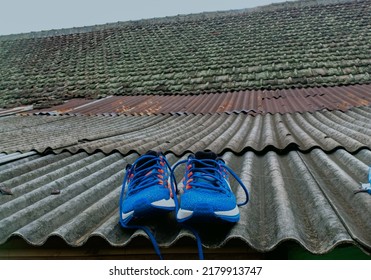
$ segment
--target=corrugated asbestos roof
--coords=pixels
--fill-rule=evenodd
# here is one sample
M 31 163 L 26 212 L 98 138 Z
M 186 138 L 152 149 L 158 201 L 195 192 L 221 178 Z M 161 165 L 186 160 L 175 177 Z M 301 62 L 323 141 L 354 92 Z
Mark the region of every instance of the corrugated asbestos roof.
M 371 201 L 366 193 L 354 195 L 353 191 L 359 188 L 359 183 L 366 180 L 369 165 L 371 165 L 371 153 L 369 149 L 362 149 L 353 154 L 341 149 L 329 154 L 317 148 L 307 153 L 291 151 L 282 156 L 271 150 L 262 156 L 250 151 L 239 156 L 227 151 L 222 157 L 236 172 L 247 186 L 251 194 L 251 202 L 240 208 L 242 221 L 231 227 L 218 225 L 217 231 L 214 227 L 199 229 L 204 246 L 212 248 L 222 246 L 235 239 L 242 240 L 251 247 L 259 251 L 268 252 L 284 241 L 295 240 L 312 253 L 322 254 L 343 243 L 355 244 L 370 253 L 371 247 L 371 219 Z M 59 236 L 71 246 L 80 246 L 93 236 L 104 239 L 113 246 L 125 246 L 139 236 L 147 236 L 142 230 L 132 231 L 122 229 L 118 223 L 118 201 L 125 165 L 132 162 L 137 158 L 136 154 L 124 156 L 117 152 L 109 155 L 98 153 L 90 155 L 84 152 L 73 155 L 67 152 L 57 154 L 35 155 L 0 165 L 0 179 L 2 188 L 10 188 L 13 195 L 0 195 L 0 245 L 13 236 L 20 236 L 30 244 L 41 245 L 51 236 Z M 152 219 L 151 226 L 161 247 L 171 246 L 178 240 L 193 234 L 176 224 L 172 216 L 164 219 Z M 232 181 L 232 186 L 238 199 L 242 199 L 243 193 Z M 172 154 L 167 154 L 169 161 L 173 164 L 180 159 Z M 180 181 L 181 170 L 176 175 Z
M 200 150 L 209 149 L 219 153 L 228 150 L 240 153 L 248 149 L 259 152 L 271 149 L 285 151 L 296 148 L 302 151 L 307 151 L 317 147 L 329 152 L 337 148 L 343 148 L 350 152 L 354 152 L 362 148 L 371 147 L 371 107 L 358 107 L 345 112 L 335 111 L 327 111 L 310 113 L 274 114 L 252 116 L 241 114 L 174 115 L 142 116 L 118 116 L 114 117 L 96 116 L 13 116 L 5 118 L 0 118 L 0 150 L 9 153 L 19 151 L 23 152 L 33 150 L 43 152 L 48 149 L 52 149 L 56 152 L 67 150 L 73 153 L 83 150 L 91 153 L 102 151 L 107 154 L 116 151 L 125 154 L 135 151 L 142 154 L 151 149 L 155 149 L 173 153 L 180 155 L 188 151 L 194 152 Z
M 236 91 L 301 87 L 333 86 L 370 83 L 370 57 L 369 44 L 371 37 L 369 22 L 371 22 L 370 1 L 323 1 L 311 0 L 283 4 L 264 9 L 233 11 L 226 13 L 216 13 L 212 16 L 207 15 L 174 17 L 170 19 L 108 25 L 103 28 L 85 28 L 89 32 L 78 31 L 71 34 L 43 36 L 8 36 L 0 37 L 0 106 L 13 107 L 32 103 L 37 107 L 50 107 L 72 98 L 96 98 L 111 95 L 164 94 L 168 95 L 214 93 Z
M 187 114 L 228 113 L 245 113 L 253 115 L 259 114 L 274 113 L 312 112 L 325 109 L 330 110 L 338 110 L 345 111 L 352 107 L 365 106 L 371 105 L 371 85 L 357 85 L 350 86 L 323 88 L 289 89 L 271 91 L 267 90 L 247 91 L 234 92 L 215 94 L 209 94 L 186 96 L 151 96 L 145 95 L 139 96 L 113 96 L 95 101 L 80 99 L 71 100 L 62 105 L 55 106 L 55 107 L 27 112 L 29 114 L 63 114 L 116 115 L 123 114 L 127 115 L 136 114 L 154 114 L 183 113 Z
M 371 199 L 367 193 L 352 194 L 367 180 L 367 172 L 371 162 L 371 101 L 369 40 L 370 1 L 336 0 L 305 0 L 247 10 L 200 14 L 57 31 L 25 34 L 17 36 L 0 36 L 0 107 L 13 107 L 19 104 L 34 104 L 34 112 L 27 107 L 0 110 L 0 246 L 16 236 L 33 245 L 42 245 L 51 237 L 59 237 L 70 246 L 81 246 L 94 237 L 113 246 L 125 246 L 146 235 L 142 230 L 123 230 L 118 223 L 118 199 L 126 165 L 150 149 L 163 151 L 173 165 L 189 153 L 209 149 L 219 154 L 240 177 L 250 191 L 251 202 L 241 208 L 241 221 L 230 227 L 219 225 L 199 229 L 204 246 L 210 248 L 226 246 L 235 240 L 243 241 L 247 247 L 262 252 L 272 252 L 279 244 L 295 241 L 312 253 L 323 254 L 342 244 L 354 244 L 371 255 Z M 164 219 L 154 219 L 148 222 L 161 247 L 172 247 L 176 242 L 194 235 L 179 226 L 171 216 Z M 239 200 L 243 194 L 232 180 L 232 187 Z M 179 169 L 176 175 L 179 180 L 182 175 Z M 28 115 L 13 115 L 24 111 Z M 96 100 L 88 98 L 107 97 Z

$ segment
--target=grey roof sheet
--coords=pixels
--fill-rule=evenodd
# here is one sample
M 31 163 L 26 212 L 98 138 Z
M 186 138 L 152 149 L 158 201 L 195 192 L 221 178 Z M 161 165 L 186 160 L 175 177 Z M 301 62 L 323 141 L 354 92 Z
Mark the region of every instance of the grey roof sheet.
M 341 147 L 351 152 L 371 147 L 371 107 L 358 107 L 345 112 L 337 111 L 327 111 L 310 113 L 274 114 L 251 116 L 242 114 L 172 115 L 146 116 L 119 116 L 115 117 L 95 116 L 80 116 L 76 117 L 62 116 L 31 116 L 27 117 L 15 116 L 0 118 L 0 151 L 8 153 L 19 151 L 23 152 L 33 150 L 43 152 L 48 149 L 53 149 L 56 153 L 66 150 L 75 153 L 82 150 L 92 153 L 102 150 L 106 155 L 116 150 L 125 155 L 131 152 L 145 153 L 148 149 L 156 149 L 181 155 L 188 151 L 194 152 L 199 150 L 210 149 L 220 153 L 229 150 L 240 153 L 246 150 L 252 150 L 258 152 L 266 151 L 270 149 L 285 151 L 295 147 L 302 151 L 307 151 L 317 147 L 329 152 Z
M 235 170 L 250 191 L 251 199 L 250 203 L 240 208 L 242 221 L 230 227 L 218 226 L 217 231 L 214 227 L 199 228 L 204 247 L 214 248 L 222 246 L 234 239 L 242 240 L 253 249 L 263 252 L 271 251 L 279 244 L 288 240 L 295 240 L 312 253 L 325 253 L 340 244 L 347 243 L 354 244 L 369 252 L 371 248 L 371 222 L 369 218 L 371 213 L 371 200 L 367 194 L 354 195 L 353 191 L 359 187 L 359 182 L 366 182 L 368 167 L 371 163 L 371 153 L 369 149 L 362 149 L 353 154 L 341 149 L 329 154 L 317 148 L 307 153 L 291 151 L 284 155 L 280 155 L 273 151 L 260 155 L 250 151 L 239 156 L 227 151 L 222 156 L 229 166 Z M 124 246 L 139 236 L 146 236 L 142 230 L 123 230 L 118 223 L 118 200 L 126 163 L 136 160 L 138 154 L 124 156 L 119 153 L 107 155 L 100 153 L 89 155 L 85 152 L 74 154 L 64 152 L 59 154 L 35 155 L 0 165 L 0 181 L 2 187 L 10 189 L 14 195 L 0 195 L 0 245 L 13 236 L 19 236 L 32 245 L 42 245 L 50 236 L 58 236 L 72 246 L 80 246 L 93 236 L 104 239 L 113 246 Z M 150 224 L 160 245 L 166 247 L 174 245 L 176 241 L 192 234 L 187 230 L 178 226 L 171 215 L 161 220 L 153 219 Z M 239 200 L 243 193 L 232 180 L 232 186 Z M 172 164 L 181 159 L 172 154 L 166 155 Z M 59 190 L 60 194 L 52 196 L 54 190 Z M 179 181 L 181 174 L 181 169 L 176 174 Z

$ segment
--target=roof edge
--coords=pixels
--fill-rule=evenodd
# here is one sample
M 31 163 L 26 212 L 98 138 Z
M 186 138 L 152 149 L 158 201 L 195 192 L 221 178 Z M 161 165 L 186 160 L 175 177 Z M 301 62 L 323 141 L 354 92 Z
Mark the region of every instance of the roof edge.
M 175 16 L 159 17 L 154 18 L 114 22 L 110 23 L 87 26 L 66 28 L 46 30 L 23 33 L 4 35 L 0 35 L 0 41 L 23 39 L 28 39 L 49 37 L 91 32 L 126 26 L 148 25 L 157 24 L 164 24 L 178 22 L 183 22 L 199 20 L 212 19 L 217 17 L 232 16 L 243 14 L 262 12 L 269 12 L 283 9 L 298 8 L 322 5 L 331 5 L 338 4 L 363 2 L 367 0 L 295 0 L 269 4 L 270 5 L 259 6 L 250 8 L 221 11 L 204 12 L 188 14 L 180 14 Z

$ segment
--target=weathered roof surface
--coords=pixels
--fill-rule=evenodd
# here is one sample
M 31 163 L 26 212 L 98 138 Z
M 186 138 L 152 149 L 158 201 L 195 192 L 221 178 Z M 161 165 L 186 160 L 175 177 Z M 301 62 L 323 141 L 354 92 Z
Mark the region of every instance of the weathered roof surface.
M 361 182 L 367 180 L 368 165 L 371 165 L 371 153 L 369 149 L 362 149 L 352 155 L 341 148 L 329 155 L 320 149 L 314 149 L 307 154 L 292 150 L 283 156 L 271 151 L 261 156 L 251 151 L 238 156 L 228 151 L 222 155 L 227 164 L 236 171 L 251 193 L 251 202 L 240 208 L 241 221 L 230 228 L 219 225 L 217 231 L 213 227 L 200 229 L 201 238 L 204 245 L 211 248 L 222 246 L 235 239 L 242 240 L 249 246 L 261 252 L 271 251 L 280 243 L 290 240 L 295 240 L 312 253 L 322 254 L 343 243 L 355 244 L 370 253 L 371 247 L 371 222 L 369 218 L 371 213 L 371 201 L 368 194 L 353 194 Z M 88 154 L 83 152 L 74 155 L 66 152 L 60 154 L 36 155 L 2 164 L 0 168 L 1 187 L 11 189 L 13 195 L 0 195 L 0 245 L 13 236 L 19 236 L 32 245 L 43 245 L 50 236 L 59 236 L 71 246 L 80 246 L 93 236 L 104 239 L 113 246 L 125 246 L 139 236 L 148 236 L 141 230 L 132 231 L 122 229 L 118 223 L 118 200 L 126 163 L 132 163 L 137 157 L 136 153 L 126 156 L 116 153 L 107 156 L 102 153 Z M 178 240 L 193 234 L 176 224 L 171 216 L 166 219 L 153 219 L 150 224 L 160 245 L 165 247 L 172 246 Z M 233 181 L 232 186 L 238 199 L 242 199 L 243 191 L 238 189 Z M 172 164 L 181 159 L 169 153 L 167 157 Z M 181 170 L 175 174 L 179 180 L 181 176 Z
M 126 154 L 135 151 L 142 154 L 151 149 L 155 149 L 173 153 L 180 155 L 188 151 L 194 152 L 205 149 L 210 149 L 219 153 L 229 150 L 239 153 L 250 149 L 258 152 L 270 149 L 286 151 L 296 148 L 302 151 L 307 151 L 317 147 L 329 152 L 337 148 L 343 148 L 350 152 L 354 152 L 362 148 L 371 147 L 371 107 L 358 107 L 345 112 L 335 111 L 327 111 L 310 113 L 274 114 L 252 116 L 243 114 L 170 115 L 146 116 L 118 116 L 114 117 L 96 116 L 12 116 L 5 118 L 0 118 L 0 151 L 10 153 L 18 151 L 23 152 L 33 150 L 43 152 L 48 149 L 52 149 L 56 152 L 67 150 L 74 153 L 83 150 L 91 153 L 102 151 L 107 154 L 116 151 Z
M 138 95 L 140 96 L 112 96 L 95 101 L 82 99 L 75 99 L 68 101 L 62 105 L 55 106 L 51 108 L 28 111 L 27 114 L 67 114 L 71 115 L 76 114 L 98 115 L 102 114 L 107 115 L 154 114 L 183 113 L 187 114 L 228 113 L 244 113 L 254 115 L 258 114 L 277 113 L 312 112 L 325 109 L 330 110 L 338 110 L 345 111 L 353 107 L 366 106 L 371 105 L 371 85 L 357 85 L 353 86 L 328 87 L 296 89 L 244 91 L 213 94 L 170 96 Z
M 89 32 L 73 33 L 65 35 L 31 36 L 27 38 L 7 36 L 0 38 L 0 106 L 12 107 L 32 103 L 37 107 L 51 107 L 73 97 L 100 97 L 110 95 L 163 94 L 193 94 L 280 88 L 330 86 L 371 83 L 370 70 L 371 61 L 369 49 L 370 36 L 369 27 L 371 20 L 370 1 L 317 1 L 313 0 L 283 4 L 264 9 L 234 11 L 209 15 L 175 17 L 168 19 L 108 25 L 102 28 L 86 28 Z
M 254 9 L 181 16 L 159 19 L 0 37 L 0 107 L 33 104 L 37 111 L 30 111 L 31 106 L 0 110 L 0 246 L 16 236 L 33 245 L 43 245 L 49 237 L 60 238 L 70 246 L 81 246 L 94 238 L 116 247 L 126 246 L 146 235 L 142 230 L 123 230 L 118 223 L 118 199 L 126 165 L 150 149 L 163 151 L 173 165 L 189 153 L 207 149 L 217 152 L 246 184 L 250 192 L 251 202 L 241 208 L 241 221 L 230 227 L 218 225 L 199 229 L 204 246 L 210 248 L 227 246 L 237 240 L 260 252 L 271 252 L 281 243 L 297 242 L 312 253 L 323 254 L 342 244 L 353 244 L 371 254 L 371 201 L 366 193 L 352 194 L 362 183 L 367 183 L 367 170 L 371 164 L 370 43 L 371 2 L 347 0 L 303 0 Z M 179 241 L 194 235 L 170 218 L 148 221 L 161 247 L 172 247 Z M 232 187 L 240 201 L 243 194 L 232 180 Z M 13 115 L 24 110 L 29 114 L 41 112 L 49 115 Z M 180 179 L 181 169 L 175 175 Z
M 9 109 L 1 109 L 0 107 L 0 117 L 5 116 L 17 114 L 25 112 L 32 111 L 33 107 L 34 106 L 31 105 L 27 106 L 22 106 Z

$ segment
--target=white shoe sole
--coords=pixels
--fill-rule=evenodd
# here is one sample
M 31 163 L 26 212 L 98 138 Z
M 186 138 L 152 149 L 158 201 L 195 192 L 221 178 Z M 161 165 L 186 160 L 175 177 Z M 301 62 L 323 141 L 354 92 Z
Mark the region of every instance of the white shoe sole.
M 237 205 L 235 208 L 231 210 L 221 211 L 215 211 L 214 213 L 217 217 L 224 218 L 230 218 L 239 215 L 239 210 Z M 188 210 L 187 210 L 180 208 L 177 213 L 177 219 L 180 220 L 184 220 L 189 218 L 193 215 L 194 211 Z
M 163 209 L 166 210 L 171 210 L 175 209 L 175 203 L 173 199 L 171 198 L 167 199 L 164 199 L 157 201 L 151 203 L 151 205 L 157 208 Z M 126 220 L 127 219 L 133 215 L 135 210 L 133 210 L 126 213 L 122 212 L 121 214 L 122 220 Z

